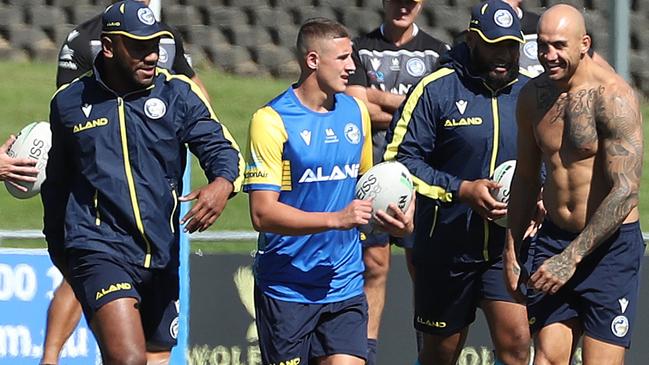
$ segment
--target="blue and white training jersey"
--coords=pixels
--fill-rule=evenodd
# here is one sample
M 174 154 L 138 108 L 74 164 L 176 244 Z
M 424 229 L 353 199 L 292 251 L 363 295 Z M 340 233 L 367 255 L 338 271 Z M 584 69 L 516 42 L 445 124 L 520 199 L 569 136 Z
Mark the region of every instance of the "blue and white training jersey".
M 335 109 L 325 113 L 315 112 L 302 105 L 291 87 L 255 113 L 250 125 L 244 184 L 244 191 L 267 190 L 280 192 L 279 201 L 301 210 L 311 212 L 334 212 L 343 209 L 354 199 L 354 190 L 358 176 L 372 167 L 372 161 L 369 114 L 363 103 L 342 93 L 335 95 Z M 310 235 L 290 236 L 260 231 L 255 262 L 255 276 L 258 287 L 267 295 L 279 300 L 307 303 L 327 303 L 340 301 L 363 293 L 363 261 L 358 229 L 332 230 Z

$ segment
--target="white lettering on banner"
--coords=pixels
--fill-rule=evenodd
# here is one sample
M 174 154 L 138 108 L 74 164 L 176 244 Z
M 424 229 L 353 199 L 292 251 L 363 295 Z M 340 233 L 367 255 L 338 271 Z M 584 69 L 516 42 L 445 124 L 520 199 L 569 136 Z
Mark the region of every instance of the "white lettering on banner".
M 249 342 L 258 340 L 255 318 L 254 295 L 254 275 L 251 266 L 240 266 L 234 274 L 234 283 L 239 295 L 241 302 L 248 313 L 251 317 L 251 323 L 248 328 L 246 338 Z
M 41 358 L 43 350 L 42 346 L 33 342 L 31 332 L 28 327 L 21 325 L 0 325 L 0 360 L 7 357 L 36 358 Z M 78 328 L 67 341 L 62 350 L 61 359 L 70 358 L 87 357 L 89 354 L 88 343 L 89 345 L 89 332 L 87 328 Z
M 488 348 L 483 346 L 478 347 L 480 348 L 468 347 L 463 348 L 457 363 L 459 365 L 490 365 L 494 363 L 493 355 L 492 351 Z
M 0 326 L 0 359 L 7 356 L 14 357 L 19 357 L 17 356 L 28 357 L 33 354 L 31 335 L 29 329 L 24 326 L 12 326 L 7 325 L 3 326 Z
M 476 347 L 468 346 L 463 348 L 457 362 L 458 365 L 491 365 L 495 363 L 494 354 L 492 350 L 485 346 Z M 582 354 L 582 348 L 578 347 L 573 355 L 571 365 L 583 365 Z M 535 352 L 533 346 L 530 346 L 530 356 L 529 365 L 533 365 L 533 361 Z
M 20 264 L 15 267 L 14 273 L 14 277 L 16 281 L 15 292 L 16 297 L 23 301 L 31 301 L 36 294 L 37 288 L 37 279 L 35 271 L 31 266 L 24 264 Z
M 10 266 L 4 264 L 0 264 L 0 301 L 6 301 L 10 300 L 13 295 L 13 287 L 12 289 L 13 281 L 13 271 Z
M 0 264 L 0 301 L 10 301 L 14 296 L 21 301 L 29 301 L 33 299 L 36 294 L 37 286 L 37 280 L 35 271 L 31 266 L 24 264 L 15 265 L 15 268 L 5 264 Z
M 575 351 L 572 362 L 573 365 L 583 365 L 582 352 L 582 348 L 580 347 L 578 347 Z
M 191 348 L 189 352 L 188 365 L 257 365 L 262 364 L 261 354 L 258 345 L 249 345 L 246 350 L 246 354 L 242 354 L 241 348 L 237 346 L 228 347 L 224 346 L 217 346 L 213 348 L 204 345 L 204 346 Z M 242 355 L 245 357 L 242 360 Z
M 60 284 L 62 281 L 63 277 L 59 270 L 54 266 L 51 266 L 48 270 L 46 275 L 50 278 L 52 283 L 51 290 L 48 290 L 46 294 L 47 297 L 50 301 L 53 297 L 53 294 L 56 289 Z
M 251 322 L 246 333 L 246 337 L 248 345 L 243 354 L 241 346 L 232 346 L 230 347 L 221 345 L 211 348 L 207 346 L 195 347 L 191 348 L 189 352 L 189 365 L 255 365 L 262 364 L 261 354 L 258 345 L 257 329 L 255 322 L 254 297 L 254 274 L 251 266 L 240 266 L 234 273 L 233 280 L 242 304 L 251 318 Z

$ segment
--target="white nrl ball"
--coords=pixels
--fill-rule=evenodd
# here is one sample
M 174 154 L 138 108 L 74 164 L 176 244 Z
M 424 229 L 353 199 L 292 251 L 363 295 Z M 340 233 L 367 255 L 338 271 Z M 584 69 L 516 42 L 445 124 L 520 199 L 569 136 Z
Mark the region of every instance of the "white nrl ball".
M 48 158 L 48 153 L 51 146 L 51 135 L 50 124 L 46 122 L 33 122 L 23 128 L 10 148 L 7 153 L 11 158 L 25 158 L 32 159 L 37 161 L 36 166 L 38 170 L 37 181 L 32 183 L 24 182 L 17 183 L 27 188 L 26 192 L 21 191 L 6 181 L 5 185 L 9 193 L 15 197 L 21 199 L 31 198 L 40 192 L 40 187 L 46 176 L 45 170 Z
M 382 210 L 388 213 L 388 205 L 394 202 L 403 212 L 408 208 L 412 200 L 413 184 L 411 175 L 406 167 L 402 164 L 396 161 L 388 161 L 376 165 L 369 169 L 358 181 L 356 185 L 355 194 L 357 199 L 366 200 L 372 200 L 373 215 L 377 210 Z M 373 229 L 371 222 L 369 227 L 362 227 L 362 231 L 368 233 Z
M 501 185 L 501 187 L 497 189 L 493 189 L 491 193 L 495 200 L 505 203 L 509 203 L 510 192 L 510 188 L 516 166 L 516 160 L 508 160 L 497 166 L 491 179 Z M 502 227 L 507 227 L 507 216 L 504 217 L 494 220 L 495 223 Z

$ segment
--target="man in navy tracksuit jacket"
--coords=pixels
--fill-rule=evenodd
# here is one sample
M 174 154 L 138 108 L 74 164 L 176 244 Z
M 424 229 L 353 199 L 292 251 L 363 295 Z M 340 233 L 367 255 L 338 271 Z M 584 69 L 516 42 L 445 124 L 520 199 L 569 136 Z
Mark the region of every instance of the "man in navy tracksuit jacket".
M 385 160 L 398 160 L 408 167 L 413 176 L 418 196 L 415 223 L 415 243 L 413 257 L 415 272 L 415 328 L 424 333 L 423 346 L 419 354 L 421 364 L 455 364 L 478 306 L 482 308 L 490 324 L 498 361 L 509 364 L 526 364 L 530 339 L 524 305 L 514 303 L 503 283 L 501 255 L 505 238 L 505 229 L 492 222 L 506 213 L 506 204 L 495 201 L 489 191 L 499 186 L 489 178 L 500 163 L 516 158 L 516 132 L 515 107 L 518 93 L 529 78 L 518 74 L 518 45 L 523 39 L 518 18 L 510 6 L 499 0 L 493 0 L 474 6 L 466 42 L 458 45 L 440 59 L 441 67 L 413 88 L 402 106 L 395 115 L 389 133 Z
M 239 188 L 242 179 L 243 161 L 237 146 L 225 127 L 220 124 L 207 101 L 196 85 L 184 76 L 177 76 L 157 67 L 159 38 L 171 35 L 159 26 L 150 9 L 140 2 L 128 0 L 111 5 L 103 15 L 102 50 L 91 72 L 58 90 L 51 103 L 50 119 L 52 132 L 52 144 L 42 196 L 44 207 L 44 231 L 52 259 L 70 282 L 98 341 L 105 364 L 135 359 L 145 361 L 145 351 L 167 353 L 174 344 L 177 331 L 178 265 L 178 201 L 196 200 L 195 205 L 182 220 L 188 231 L 205 230 L 220 215 L 229 196 Z M 179 197 L 186 156 L 186 144 L 198 158 L 210 183 L 184 197 Z

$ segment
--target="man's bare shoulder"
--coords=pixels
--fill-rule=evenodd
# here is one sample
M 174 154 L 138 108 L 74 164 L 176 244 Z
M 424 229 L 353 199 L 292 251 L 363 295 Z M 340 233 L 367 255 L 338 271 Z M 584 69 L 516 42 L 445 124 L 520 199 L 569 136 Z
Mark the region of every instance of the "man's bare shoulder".
M 624 99 L 629 103 L 635 106 L 635 108 L 639 108 L 639 102 L 635 90 L 619 75 L 604 68 L 600 69 L 605 73 L 597 74 L 597 78 L 601 80 L 601 95 L 604 101 L 609 101 L 613 98 L 620 98 Z
M 521 89 L 518 99 L 518 105 L 519 115 L 524 115 L 533 119 L 541 118 L 553 105 L 557 98 L 558 94 L 545 73 L 544 73 L 531 80 Z
M 611 112 L 615 113 L 614 108 L 625 108 L 630 113 L 639 115 L 639 100 L 635 91 L 620 75 L 609 69 L 593 64 L 593 69 L 591 73 L 594 79 L 591 86 L 598 89 L 599 97 L 599 104 L 597 107 L 597 112 L 601 117 L 602 113 L 609 116 Z

